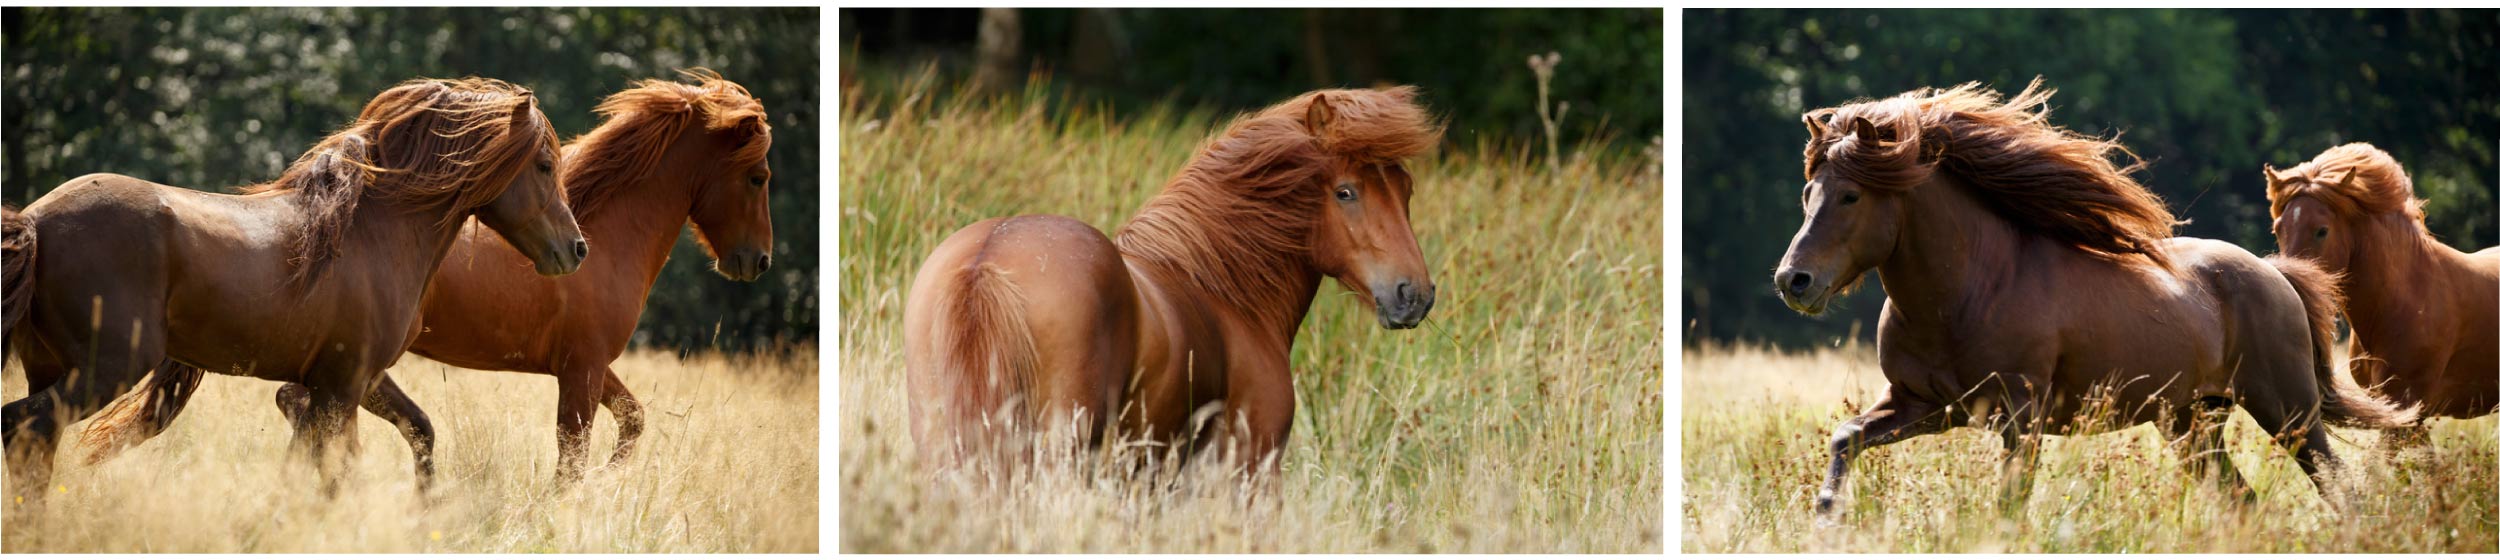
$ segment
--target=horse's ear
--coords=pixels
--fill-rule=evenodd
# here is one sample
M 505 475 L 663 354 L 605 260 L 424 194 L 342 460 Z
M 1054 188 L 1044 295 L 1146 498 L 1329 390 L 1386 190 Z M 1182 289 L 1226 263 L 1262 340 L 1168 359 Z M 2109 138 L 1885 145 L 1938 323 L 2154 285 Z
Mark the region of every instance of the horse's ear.
M 536 106 L 534 92 L 523 90 L 517 94 L 521 99 L 514 106 L 509 117 L 513 126 L 518 127 L 527 125 Z
M 2289 177 L 2275 168 L 2269 163 L 2264 163 L 2263 172 L 2267 182 L 2266 194 L 2270 202 L 2277 201 L 2287 193 L 2285 192 L 2289 185 L 2288 181 Z
M 1824 120 L 1828 115 L 1820 111 L 1804 113 L 1800 119 L 1809 131 L 1809 141 L 1823 138 L 1826 130 L 1826 124 Z
M 2272 167 L 2271 162 L 2263 164 L 2263 172 L 2269 185 L 2273 185 L 2283 183 L 2285 178 L 2276 168 Z
M 1336 113 L 1327 94 L 1321 93 L 1313 96 L 1308 105 L 1304 119 L 1305 126 L 1313 132 L 1314 136 L 1322 136 L 1336 117 Z
M 1862 116 L 1852 117 L 1850 131 L 1862 140 L 1870 143 L 1875 146 L 1881 146 L 1885 142 L 1892 140 L 1884 130 L 1870 120 Z
M 2347 181 L 2351 180 L 2353 168 L 2346 167 L 2317 173 L 2313 178 L 2313 182 L 2322 185 L 2332 185 L 2340 187 L 2349 186 Z

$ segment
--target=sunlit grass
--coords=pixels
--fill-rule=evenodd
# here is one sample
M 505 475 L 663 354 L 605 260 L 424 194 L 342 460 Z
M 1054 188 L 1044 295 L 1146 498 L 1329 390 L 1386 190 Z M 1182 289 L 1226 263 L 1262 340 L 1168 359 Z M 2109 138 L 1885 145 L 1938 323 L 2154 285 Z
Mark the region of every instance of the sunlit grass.
M 1243 493 L 1220 476 L 1194 471 L 1169 488 L 1133 477 L 1048 472 L 998 488 L 922 478 L 909 434 L 899 330 L 905 291 L 922 258 L 949 232 L 985 217 L 1060 213 L 1112 231 L 1175 172 L 1226 116 L 1161 106 L 1119 116 L 1033 94 L 992 101 L 940 100 L 926 79 L 846 97 L 841 148 L 841 329 L 842 547 L 845 552 L 1663 552 L 1661 194 L 1656 160 L 1587 144 L 1552 173 L 1524 147 L 1449 146 L 1414 163 L 1413 224 L 1441 294 L 1424 328 L 1392 332 L 1378 328 L 1367 309 L 1330 282 L 1305 324 L 1292 360 L 1299 405 L 1273 493 Z
M 2500 417 L 2435 421 L 2431 446 L 2386 457 L 2372 431 L 2333 429 L 2335 451 L 2353 467 L 2354 507 L 2337 515 L 2330 510 L 2288 454 L 2272 444 L 2244 412 L 2236 412 L 2226 432 L 2231 458 L 2260 496 L 2255 504 L 2241 509 L 2205 482 L 2187 477 L 2158 429 L 2145 425 L 2115 433 L 2048 439 L 2022 521 L 2007 524 L 1997 510 L 2002 444 L 1995 434 L 1964 428 L 1877 448 L 1860 455 L 1842 499 L 1843 521 L 1836 527 L 1817 527 L 1810 503 L 1829 459 L 1827 444 L 1834 426 L 1872 403 L 1886 386 L 1872 348 L 1852 345 L 1808 353 L 1788 353 L 1747 346 L 1704 346 L 1685 349 L 1682 359 L 1683 548 L 1689 552 L 1845 551 L 1940 552 L 2494 552 L 2496 463 L 2500 456 Z
M 53 490 L 7 487 L 6 552 L 805 552 L 818 549 L 818 443 L 817 364 L 813 349 L 802 349 L 784 361 L 702 354 L 682 361 L 670 354 L 634 351 L 612 365 L 647 407 L 647 425 L 635 458 L 617 467 L 594 470 L 575 488 L 554 485 L 556 383 L 551 376 L 458 370 L 410 355 L 394 371 L 396 380 L 431 416 L 437 428 L 439 473 L 431 502 L 416 495 L 408 447 L 393 428 L 367 413 L 358 413 L 359 456 L 335 500 L 321 497 L 309 467 L 286 457 L 292 430 L 274 405 L 275 382 L 211 374 L 169 431 L 101 466 L 85 466 L 85 451 L 73 442 L 62 446 Z M 604 462 L 614 442 L 615 423 L 602 412 L 592 438 L 593 461 Z M 6 376 L 9 400 L 25 395 L 24 379 L 13 362 Z M 28 490 L 50 494 L 20 504 L 15 498 Z

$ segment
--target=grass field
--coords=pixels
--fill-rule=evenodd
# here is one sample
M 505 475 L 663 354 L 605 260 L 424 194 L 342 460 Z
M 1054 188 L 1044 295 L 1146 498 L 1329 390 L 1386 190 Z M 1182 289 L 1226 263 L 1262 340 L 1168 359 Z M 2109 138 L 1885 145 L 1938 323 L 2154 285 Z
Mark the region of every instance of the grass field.
M 2434 421 L 2431 446 L 2388 457 L 2380 450 L 2376 431 L 2335 430 L 2334 450 L 2354 467 L 2354 507 L 2338 514 L 2329 510 L 2288 454 L 2271 444 L 2244 412 L 2236 412 L 2227 432 L 2232 460 L 2259 493 L 2258 502 L 2242 509 L 2201 481 L 2186 477 L 2158 430 L 2150 426 L 2091 436 L 2047 440 L 2034 492 L 2019 523 L 2003 522 L 1996 508 L 2002 445 L 1994 434 L 1964 428 L 1877 448 L 1860 456 L 1842 498 L 1843 519 L 1836 527 L 1817 527 L 1809 504 L 1829 458 L 1827 443 L 1833 427 L 1874 401 L 1886 385 L 1870 347 L 1852 345 L 1797 355 L 1751 347 L 1705 346 L 1685 349 L 1682 359 L 1683 548 L 1689 552 L 1875 551 L 1906 552 L 2494 552 L 2496 540 L 2495 486 L 2500 486 L 2500 417 Z
M 806 552 L 819 549 L 818 363 L 811 347 L 782 360 L 698 355 L 682 361 L 668 353 L 630 352 L 613 367 L 647 407 L 647 425 L 635 458 L 617 467 L 594 470 L 576 487 L 554 486 L 556 382 L 549 376 L 459 370 L 410 355 L 394 371 L 396 380 L 431 416 L 438 430 L 438 481 L 430 501 L 414 493 L 409 449 L 393 428 L 371 414 L 358 414 L 360 454 L 336 499 L 322 498 L 308 465 L 286 459 L 291 430 L 272 402 L 277 382 L 211 374 L 169 431 L 101 466 L 84 466 L 84 449 L 65 443 L 52 489 L 7 488 L 12 499 L 25 490 L 48 495 L 4 505 L 6 552 Z M 604 461 L 613 445 L 616 424 L 602 412 L 591 445 L 595 461 Z M 10 364 L 5 398 L 24 396 L 23 376 Z
M 926 81 L 846 97 L 841 146 L 841 539 L 843 552 L 1663 552 L 1661 186 L 1654 157 L 1633 149 L 1585 147 L 1553 173 L 1525 149 L 1451 145 L 1410 165 L 1417 182 L 1412 219 L 1441 295 L 1424 328 L 1392 332 L 1379 329 L 1365 308 L 1330 281 L 1304 326 L 1291 361 L 1299 405 L 1278 484 L 1269 492 L 1244 492 L 1205 470 L 1170 487 L 1135 477 L 1051 473 L 995 488 L 921 476 L 908 428 L 899 330 L 905 290 L 921 260 L 944 235 L 981 218 L 1019 214 L 1060 213 L 1111 231 L 1157 190 L 1228 116 L 1165 106 L 1119 115 L 1030 93 L 989 102 L 934 101 Z

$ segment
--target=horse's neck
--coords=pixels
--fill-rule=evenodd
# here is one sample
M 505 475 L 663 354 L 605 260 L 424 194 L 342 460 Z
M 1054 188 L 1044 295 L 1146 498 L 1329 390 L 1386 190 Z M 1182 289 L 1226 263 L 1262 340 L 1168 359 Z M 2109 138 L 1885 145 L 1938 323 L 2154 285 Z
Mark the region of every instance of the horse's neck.
M 1959 182 L 1939 172 L 1931 183 L 1915 187 L 1907 196 L 1891 254 L 1877 269 L 1886 294 L 1901 310 L 1919 314 L 1956 313 L 1961 302 L 1970 301 L 1969 295 L 1993 288 L 1998 281 L 2012 273 L 2024 233 L 1981 203 Z
M 387 275 L 384 279 L 394 282 L 414 282 L 421 285 L 430 278 L 448 253 L 466 219 L 449 220 L 447 228 L 442 217 L 449 202 L 429 204 L 421 208 L 411 208 L 404 203 L 371 196 L 359 202 L 344 242 L 351 246 L 341 248 L 340 254 L 380 261 L 385 265 L 368 269 Z M 326 274 L 338 274 L 342 267 L 332 266 Z
M 1167 227 L 1188 228 L 1188 232 L 1173 232 L 1151 237 L 1130 234 L 1126 225 L 1116 241 L 1127 261 L 1154 277 L 1148 284 L 1167 293 L 1220 309 L 1279 347 L 1288 350 L 1317 293 L 1320 274 L 1306 261 L 1284 248 L 1270 248 L 1266 254 L 1222 254 L 1192 240 L 1238 235 L 1235 231 L 1206 220 L 1181 219 L 1165 222 Z M 1256 274 L 1282 274 L 1287 281 L 1272 288 L 1278 293 L 1246 293 L 1260 288 L 1254 284 L 1236 284 L 1218 288 L 1211 279 L 1239 278 Z M 1160 196 L 1130 221 L 1130 225 L 1159 210 Z M 1149 253 L 1169 258 L 1152 258 Z
M 690 215 L 693 202 L 693 182 L 676 171 L 677 166 L 663 164 L 644 176 L 631 178 L 636 184 L 614 186 L 620 189 L 594 213 L 584 217 L 580 224 L 595 253 L 620 256 L 612 266 L 622 266 L 617 272 L 641 279 L 647 291 L 665 264 Z
M 2427 237 L 2417 222 L 2399 213 L 2377 215 L 2364 225 L 2366 238 L 2357 241 L 2344 277 L 2346 315 L 2357 331 L 2372 332 L 2384 329 L 2409 329 L 2420 327 L 2422 311 L 2444 312 L 2462 302 L 2451 301 L 2467 294 L 2456 293 L 2453 286 L 2443 280 L 2473 276 L 2465 254 Z

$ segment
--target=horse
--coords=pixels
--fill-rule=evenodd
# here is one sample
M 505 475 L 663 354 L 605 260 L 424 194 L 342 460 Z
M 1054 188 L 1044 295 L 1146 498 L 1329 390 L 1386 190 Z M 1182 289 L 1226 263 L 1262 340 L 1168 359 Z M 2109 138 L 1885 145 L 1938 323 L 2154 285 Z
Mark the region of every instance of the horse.
M 608 97 L 595 110 L 604 123 L 563 147 L 566 166 L 559 180 L 584 234 L 610 257 L 588 262 L 584 272 L 552 279 L 526 274 L 527 257 L 470 226 L 456 239 L 422 302 L 422 328 L 410 350 L 430 359 L 464 368 L 545 374 L 557 377 L 558 479 L 579 479 L 595 410 L 604 404 L 619 424 L 618 438 L 610 465 L 628 459 L 643 429 L 642 405 L 608 366 L 624 352 L 654 282 L 679 235 L 679 224 L 691 222 L 715 272 L 736 281 L 753 281 L 771 266 L 772 237 L 768 198 L 770 131 L 763 105 L 742 86 L 704 68 L 683 72 L 696 83 L 646 79 Z M 163 431 L 200 381 L 199 369 L 170 364 L 92 424 L 81 437 L 95 450 L 91 464 Z M 413 428 L 402 431 L 422 465 L 431 465 L 433 430 L 420 414 Z M 289 383 L 278 394 L 279 409 L 290 418 L 302 413 L 309 387 Z M 380 416 L 408 401 L 386 377 L 382 396 L 365 407 Z
M 903 317 L 912 434 L 931 471 L 995 461 L 1014 453 L 1027 430 L 1066 435 L 1077 449 L 1101 449 L 1105 440 L 1190 454 L 1214 448 L 1233 459 L 1274 470 L 1295 409 L 1288 353 L 1325 275 L 1361 298 L 1387 330 L 1418 327 L 1433 306 L 1436 291 L 1409 222 L 1408 205 L 1415 183 L 1402 162 L 1436 145 L 1441 129 L 1415 100 L 1415 87 L 1313 91 L 1238 118 L 1211 140 L 1112 238 L 1076 219 L 1040 214 L 980 220 L 949 235 L 921 265 L 909 291 Z
M 2227 242 L 2168 236 L 2176 222 L 2159 197 L 2129 177 L 2142 163 L 2117 166 L 2110 153 L 2132 154 L 2116 143 L 2051 125 L 2046 103 L 2053 92 L 2036 79 L 2010 101 L 1972 81 L 1949 89 L 1930 88 L 1806 112 L 1804 222 L 1774 272 L 1774 289 L 1791 309 L 1815 316 L 1875 270 L 1887 295 L 1878 330 L 1879 362 L 1890 387 L 1872 408 L 1840 424 L 1829 442 L 1831 461 L 1813 506 L 1828 521 L 1853 458 L 1867 449 L 1976 422 L 2000 434 L 2005 450 L 2000 507 L 2011 516 L 2028 500 L 2039 439 L 2046 435 L 2081 435 L 2153 422 L 2168 431 L 2190 475 L 2211 478 L 2221 490 L 2247 501 L 2255 498 L 2222 448 L 2221 423 L 2236 404 L 2292 454 L 2325 497 L 2338 463 L 2320 423 L 2383 428 L 2411 422 L 2413 411 L 2389 404 L 2333 371 L 2328 356 L 2338 295 L 2331 275 L 2303 259 L 2258 257 Z M 2086 417 L 2087 405 L 2113 409 L 2098 417 Z
M 2350 326 L 2350 369 L 2357 382 L 2378 387 L 2394 402 L 2420 407 L 2424 417 L 2473 418 L 2493 413 L 2500 405 L 2500 301 L 2500 246 L 2468 254 L 2435 240 L 2426 229 L 2421 200 L 2414 198 L 2409 176 L 2391 155 L 2364 142 L 2330 148 L 2310 161 L 2283 171 L 2264 166 L 2273 233 L 2283 253 L 2317 260 L 2326 270 L 2338 274 L 2349 303 L 2342 310 Z M 2428 434 L 2420 424 L 2390 432 L 2394 441 L 2419 442 Z
M 495 79 L 405 81 L 370 100 L 353 123 L 320 141 L 272 182 L 247 187 L 235 195 L 195 191 L 107 173 L 74 178 L 5 220 L 8 344 L 24 366 L 31 394 L 4 407 L 9 469 L 18 488 L 43 487 L 49 479 L 59 430 L 94 413 L 162 362 L 307 386 L 309 413 L 295 418 L 291 454 L 313 460 L 325 491 L 332 491 L 355 446 L 352 416 L 417 333 L 419 300 L 465 221 L 474 216 L 530 260 L 535 274 L 569 275 L 587 258 L 589 249 L 556 186 L 557 139 L 531 91 Z

